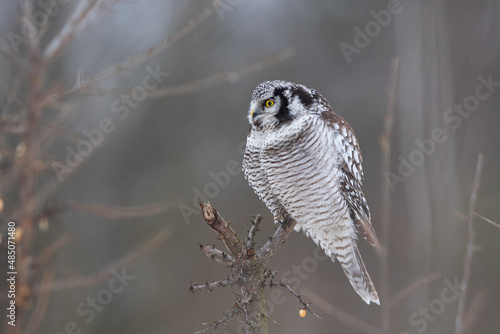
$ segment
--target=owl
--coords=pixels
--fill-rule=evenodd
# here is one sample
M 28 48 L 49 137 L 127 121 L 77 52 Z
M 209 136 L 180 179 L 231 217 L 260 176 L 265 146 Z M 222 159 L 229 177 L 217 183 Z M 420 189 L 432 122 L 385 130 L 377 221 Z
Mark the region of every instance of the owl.
M 357 245 L 358 235 L 362 235 L 373 246 L 379 244 L 371 222 L 370 210 L 361 188 L 363 177 L 361 152 L 353 130 L 345 120 L 334 112 L 326 99 L 315 90 L 300 84 L 276 80 L 261 83 L 254 89 L 249 110 L 248 119 L 251 126 L 247 139 L 243 165 L 244 174 L 252 188 L 273 214 L 275 222 L 281 222 L 290 217 L 297 222 L 294 230 L 301 231 L 319 245 L 332 260 L 338 259 L 353 288 L 367 304 L 374 303 L 379 304 L 379 298 L 361 257 Z

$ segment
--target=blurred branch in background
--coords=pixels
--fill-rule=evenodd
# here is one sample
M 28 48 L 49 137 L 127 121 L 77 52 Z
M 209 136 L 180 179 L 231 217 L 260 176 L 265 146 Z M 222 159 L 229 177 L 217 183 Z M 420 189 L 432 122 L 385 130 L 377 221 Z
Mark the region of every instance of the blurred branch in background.
M 294 52 L 290 47 L 277 53 L 265 58 L 259 60 L 250 64 L 245 65 L 224 73 L 213 75 L 203 79 L 185 83 L 176 86 L 154 89 L 148 92 L 148 97 L 170 96 L 196 92 L 196 91 L 227 82 L 234 82 L 243 76 L 283 61 L 293 56 Z M 133 88 L 119 87 L 108 88 L 102 87 L 88 87 L 87 89 L 82 91 L 82 93 L 94 96 L 110 94 L 118 94 L 123 93 L 130 94 Z
M 174 201 L 169 201 L 162 203 L 153 203 L 144 205 L 123 207 L 117 206 L 118 207 L 107 206 L 96 204 L 91 204 L 71 202 L 58 208 L 54 208 L 48 209 L 47 214 L 49 217 L 55 213 L 59 214 L 65 211 L 77 211 L 100 217 L 111 219 L 128 219 L 159 214 L 169 210 L 178 203 Z
M 156 249 L 171 236 L 174 229 L 168 226 L 156 233 L 156 235 L 146 242 L 139 248 L 95 274 L 87 277 L 79 277 L 67 280 L 36 284 L 34 287 L 34 293 L 42 293 L 47 290 L 52 291 L 56 291 L 77 288 L 94 285 L 112 276 L 113 272 L 120 270 L 135 263 Z
M 304 293 L 314 304 L 326 313 L 332 316 L 341 322 L 346 324 L 355 329 L 360 333 L 375 334 L 380 334 L 387 333 L 380 329 L 366 322 L 362 319 L 345 311 L 344 311 L 331 303 L 327 301 L 317 294 L 311 290 L 305 287 Z
M 460 293 L 455 323 L 455 334 L 464 334 L 464 319 L 467 291 L 470 283 L 471 275 L 471 269 L 473 257 L 475 250 L 475 244 L 474 219 L 478 198 L 478 194 L 480 188 L 484 157 L 482 153 L 479 153 L 477 160 L 476 170 L 469 203 L 469 208 L 467 224 L 467 232 L 466 253 L 464 259 L 464 263 L 462 279 L 460 284 L 461 290 L 461 295 Z
M 87 78 L 77 82 L 73 88 L 69 90 L 60 93 L 57 98 L 65 97 L 85 89 L 89 89 L 93 85 L 127 69 L 134 67 L 152 58 L 184 37 L 195 31 L 209 17 L 214 13 L 214 7 L 217 1 L 213 1 L 211 5 L 206 8 L 203 12 L 198 15 L 183 28 L 175 33 L 171 34 L 158 44 L 152 46 L 147 50 L 145 50 L 125 60 Z
M 473 296 L 472 300 L 469 305 L 464 314 L 463 322 L 462 326 L 464 334 L 470 330 L 473 332 L 473 327 L 474 323 L 478 320 L 479 316 L 484 309 L 485 305 L 487 301 L 487 288 L 482 288 Z
M 81 99 L 78 103 L 71 99 L 78 93 L 88 93 L 84 97 L 97 93 L 101 95 L 122 93 L 124 89 L 115 87 L 105 88 L 96 87 L 104 80 L 144 63 L 175 43 L 196 31 L 214 12 L 217 1 L 212 2 L 181 29 L 165 38 L 160 42 L 86 78 L 82 78 L 81 66 L 76 83 L 67 89 L 64 79 L 50 75 L 60 63 L 57 59 L 65 55 L 69 45 L 79 38 L 107 14 L 112 13 L 116 0 L 83 0 L 76 3 L 69 12 L 57 7 L 57 12 L 66 12 L 68 17 L 63 18 L 59 29 L 50 38 L 48 33 L 51 23 L 50 16 L 38 30 L 31 21 L 35 14 L 33 0 L 19 1 L 20 15 L 19 23 L 23 36 L 16 35 L 20 42 L 16 44 L 0 42 L 0 55 L 15 65 L 17 72 L 11 83 L 0 89 L 3 97 L 0 112 L 0 215 L 5 223 L 15 221 L 16 263 L 16 326 L 5 325 L 5 333 L 34 333 L 38 331 L 49 301 L 51 291 L 80 288 L 97 284 L 111 275 L 117 270 L 135 262 L 155 249 L 171 236 L 173 229 L 169 227 L 162 229 L 143 246 L 93 275 L 57 280 L 53 269 L 46 269 L 54 255 L 75 239 L 70 233 L 48 242 L 46 237 L 39 256 L 34 248 L 40 233 L 48 230 L 51 221 L 64 212 L 77 211 L 104 218 L 122 220 L 157 215 L 167 211 L 175 205 L 173 200 L 161 200 L 155 203 L 133 206 L 110 206 L 99 204 L 82 204 L 71 200 L 62 204 L 48 205 L 63 183 L 93 157 L 93 153 L 81 155 L 77 164 L 65 169 L 63 177 L 57 173 L 53 164 L 62 164 L 52 154 L 60 138 L 80 144 L 85 138 L 72 130 L 72 121 L 83 111 Z M 213 85 L 236 80 L 240 77 L 274 64 L 291 56 L 291 49 L 286 50 L 236 69 L 193 82 L 169 88 L 158 88 L 148 93 L 146 97 L 173 95 L 196 91 Z M 56 9 L 52 8 L 51 19 Z
M 76 38 L 80 35 L 100 18 L 118 1 L 116 0 L 81 0 L 78 4 L 73 13 L 62 28 L 57 36 L 52 39 L 43 52 L 43 58 L 45 62 L 50 63 Z
M 480 214 L 476 212 L 473 214 L 478 217 L 482 220 L 497 228 L 500 228 L 500 223 L 495 222 L 488 218 L 487 218 Z M 468 216 L 465 214 L 457 210 L 454 210 L 454 214 L 458 217 L 462 219 L 467 221 L 468 220 Z
M 382 196 L 382 206 L 380 224 L 380 239 L 379 258 L 381 266 L 380 283 L 380 290 L 382 302 L 382 328 L 385 333 L 389 333 L 390 323 L 390 304 L 388 303 L 389 295 L 389 279 L 390 275 L 389 268 L 389 236 L 392 206 L 390 182 L 384 178 L 390 169 L 392 149 L 393 131 L 393 127 L 396 114 L 396 103 L 399 69 L 399 57 L 395 56 L 391 62 L 391 68 L 387 99 L 387 111 L 384 123 L 384 131 L 378 140 L 382 151 L 382 173 L 383 177 Z
M 417 280 L 401 290 L 391 297 L 387 302 L 389 309 L 394 307 L 407 298 L 416 291 L 420 288 L 428 285 L 432 283 L 442 276 L 438 274 L 430 274 Z

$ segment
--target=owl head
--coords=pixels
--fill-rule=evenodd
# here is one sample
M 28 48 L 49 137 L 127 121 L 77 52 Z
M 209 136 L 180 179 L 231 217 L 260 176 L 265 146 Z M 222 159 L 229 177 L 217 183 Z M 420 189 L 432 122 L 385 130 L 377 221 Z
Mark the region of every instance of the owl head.
M 295 120 L 306 115 L 315 114 L 319 114 L 324 111 L 330 109 L 328 102 L 315 90 L 300 84 L 278 80 L 266 81 L 258 85 L 253 92 L 248 115 L 248 119 L 253 128 L 257 130 L 267 130 L 285 126 Z

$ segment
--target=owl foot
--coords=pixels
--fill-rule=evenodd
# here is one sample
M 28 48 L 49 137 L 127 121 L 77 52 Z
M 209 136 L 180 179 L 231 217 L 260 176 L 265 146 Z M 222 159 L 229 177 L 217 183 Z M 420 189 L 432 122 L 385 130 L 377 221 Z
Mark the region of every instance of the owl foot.
M 290 222 L 291 218 L 289 214 L 285 212 L 281 214 L 280 215 L 277 220 L 280 225 L 287 224 Z

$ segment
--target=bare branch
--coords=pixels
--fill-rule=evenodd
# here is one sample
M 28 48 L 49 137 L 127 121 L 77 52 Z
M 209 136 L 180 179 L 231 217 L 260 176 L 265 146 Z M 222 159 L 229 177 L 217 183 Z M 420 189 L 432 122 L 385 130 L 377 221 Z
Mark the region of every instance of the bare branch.
M 463 324 L 467 289 L 469 285 L 471 274 L 471 267 L 475 246 L 473 221 L 475 214 L 483 167 L 483 163 L 484 157 L 482 153 L 479 153 L 477 160 L 476 170 L 469 203 L 469 209 L 467 225 L 467 236 L 466 253 L 464 259 L 464 263 L 463 274 L 461 284 L 462 293 L 460 293 L 455 322 L 455 334 L 460 334 L 464 333 L 464 328 Z
M 464 333 L 470 328 L 471 328 L 475 321 L 477 320 L 478 316 L 484 307 L 486 303 L 487 299 L 487 293 L 486 289 L 483 289 L 478 292 L 475 295 L 466 311 L 464 315 L 464 319 L 463 323 Z
M 338 308 L 332 304 L 328 302 L 323 299 L 318 295 L 307 288 L 303 291 L 306 296 L 313 301 L 315 305 L 341 322 L 346 324 L 356 329 L 360 332 L 371 334 L 383 334 L 383 331 L 359 318 L 352 315 Z
M 255 216 L 253 221 L 250 222 L 252 222 L 252 226 L 249 231 L 249 233 L 246 240 L 246 245 L 247 249 L 253 248 L 253 247 L 255 243 L 255 235 L 259 230 L 260 232 L 259 227 L 263 219 L 259 214 Z
M 264 260 L 264 262 L 268 261 L 282 244 L 283 244 L 293 230 L 294 226 L 296 225 L 296 221 L 290 218 L 288 218 L 282 223 L 280 225 L 268 242 L 263 246 L 256 252 L 256 257 L 259 259 Z
M 32 22 L 31 18 L 33 17 L 33 1 L 29 0 L 22 0 L 18 2 L 20 2 L 21 17 L 21 22 L 26 25 L 26 30 L 30 31 L 27 35 L 29 41 L 28 46 L 29 44 L 29 53 L 32 53 L 36 48 L 39 42 L 36 30 L 36 27 L 33 32 L 33 25 L 27 24 L 27 22 Z
M 298 298 L 299 302 L 302 304 L 302 308 L 308 311 L 317 318 L 322 319 L 321 317 L 310 310 L 309 305 L 313 304 L 304 302 L 300 294 L 296 293 L 292 288 L 290 283 L 286 283 L 282 281 L 275 283 L 272 280 L 269 284 L 271 288 L 278 286 L 286 288 L 291 294 Z
M 78 4 L 73 13 L 69 19 L 62 28 L 58 35 L 53 38 L 46 48 L 43 55 L 45 62 L 49 63 L 55 59 L 62 51 L 65 47 L 105 13 L 117 0 L 81 0 Z
M 1 111 L 0 112 L 0 132 L 7 132 L 12 125 L 13 120 L 19 118 L 10 115 L 10 111 L 13 101 L 20 102 L 17 96 L 19 92 L 21 84 L 21 79 L 24 73 L 18 73 L 15 78 L 12 86 L 6 88 L 5 101 Z M 4 149 L 8 147 L 6 138 L 4 136 L 0 136 L 0 147 Z M 1 48 L 1 41 L 0 43 L 0 50 Z
M 144 62 L 159 54 L 163 50 L 185 36 L 192 32 L 210 16 L 214 11 L 214 5 L 213 3 L 192 20 L 182 29 L 164 39 L 163 41 L 158 44 L 154 45 L 147 50 L 143 51 L 138 54 L 131 57 L 124 61 L 110 67 L 79 82 L 71 89 L 53 97 L 53 99 L 60 98 L 90 87 L 90 85 L 94 84 L 108 78 L 115 74 Z
M 500 224 L 489 219 L 476 212 L 475 211 L 474 215 L 495 227 L 500 228 Z M 468 220 L 468 216 L 460 211 L 456 210 L 454 210 L 453 213 L 455 216 L 463 220 Z
M 217 234 L 220 239 L 231 253 L 234 257 L 239 258 L 243 257 L 244 246 L 236 233 L 222 217 L 218 213 L 216 209 L 212 207 L 209 203 L 200 203 L 200 208 L 201 206 L 203 216 L 206 222 L 213 232 Z
M 195 334 L 198 334 L 206 332 L 213 329 L 214 331 L 216 330 L 218 326 L 231 320 L 237 315 L 241 313 L 241 307 L 240 309 L 238 305 L 236 305 L 229 310 L 227 315 L 223 318 L 221 320 L 215 321 L 211 324 L 204 323 L 203 325 L 208 326 L 208 327 L 200 331 L 195 332 Z
M 197 285 L 197 283 L 191 284 L 189 287 L 189 291 L 193 293 L 194 294 L 195 292 L 210 291 L 217 287 L 223 287 L 232 286 L 239 282 L 238 278 L 230 278 L 228 279 L 214 282 L 210 283 L 206 282 L 206 283 L 201 285 Z
M 280 285 L 288 288 L 290 292 L 296 296 L 305 308 L 314 314 L 308 307 L 309 304 L 304 302 L 299 294 L 294 292 L 292 288 L 284 283 L 267 283 L 268 278 L 274 278 L 274 272 L 267 267 L 267 263 L 273 254 L 286 239 L 295 226 L 295 220 L 287 219 L 281 224 L 267 243 L 255 252 L 253 247 L 255 235 L 262 220 L 261 216 L 256 216 L 248 233 L 246 243 L 242 243 L 237 234 L 209 203 L 200 204 L 205 221 L 208 225 L 219 237 L 233 256 L 230 261 L 224 257 L 221 251 L 209 246 L 201 246 L 204 254 L 231 268 L 232 277 L 222 281 L 192 286 L 188 289 L 192 292 L 212 289 L 219 286 L 225 286 L 237 283 L 241 291 L 241 296 L 238 300 L 239 307 L 245 316 L 246 333 L 267 333 L 267 319 L 264 289 L 269 285 L 273 286 Z
M 420 288 L 429 284 L 441 277 L 441 274 L 432 273 L 417 280 L 410 284 L 406 287 L 401 290 L 389 299 L 387 303 L 389 308 L 392 308 L 399 303 L 404 300 L 414 292 Z
M 1 40 L 0 42 L 0 53 L 3 54 L 15 64 L 19 69 L 20 70 L 24 72 L 26 69 L 26 65 L 24 60 L 18 56 L 12 53 L 12 52 Z
M 35 286 L 34 291 L 38 293 L 46 290 L 57 291 L 95 285 L 107 278 L 112 276 L 113 272 L 121 269 L 136 262 L 143 257 L 151 252 L 155 249 L 171 236 L 173 229 L 170 227 L 166 227 L 161 230 L 152 238 L 149 241 L 145 242 L 143 246 L 135 251 L 131 254 L 117 261 L 94 275 L 76 279 L 56 281 L 50 284 L 40 284 Z
M 240 67 L 232 71 L 227 72 L 208 77 L 201 80 L 187 83 L 173 87 L 159 88 L 147 92 L 149 97 L 158 96 L 168 96 L 189 93 L 210 87 L 219 84 L 230 81 L 235 81 L 240 77 L 259 70 L 290 58 L 294 54 L 293 49 L 289 48 L 253 63 Z
M 67 233 L 65 233 L 54 242 L 44 249 L 39 257 L 36 259 L 35 263 L 39 266 L 44 267 L 52 256 L 59 250 L 73 240 L 73 237 L 71 236 Z
M 475 215 L 483 220 L 488 223 L 498 228 L 500 228 L 500 224 L 489 219 L 483 216 L 476 212 L 475 211 Z
M 176 202 L 170 201 L 166 201 L 162 203 L 153 203 L 145 205 L 135 206 L 107 206 L 96 204 L 85 204 L 74 202 L 69 203 L 65 210 L 71 210 L 84 212 L 93 215 L 111 219 L 128 219 L 153 215 L 167 211 L 176 205 Z
M 50 298 L 51 291 L 47 290 L 40 293 L 37 299 L 35 308 L 32 315 L 30 320 L 24 332 L 27 334 L 36 333 L 48 309 L 48 305 Z M 42 284 L 50 285 L 54 277 L 54 273 L 49 270 L 43 274 Z
M 200 249 L 203 254 L 219 263 L 223 264 L 229 267 L 230 267 L 234 264 L 234 260 L 231 256 L 231 255 L 225 253 L 219 250 L 212 246 L 204 245 L 200 245 Z
M 382 170 L 383 178 L 382 199 L 382 212 L 380 222 L 380 231 L 381 243 L 384 247 L 379 247 L 379 257 L 381 269 L 380 274 L 380 291 L 382 300 L 387 300 L 389 296 L 389 259 L 388 255 L 389 251 L 389 242 L 390 220 L 392 207 L 391 194 L 391 186 L 385 179 L 385 175 L 390 171 L 392 148 L 393 126 L 396 115 L 396 93 L 398 81 L 399 67 L 399 57 L 393 57 L 391 64 L 391 70 L 387 101 L 387 110 L 384 125 L 384 133 L 379 137 L 379 142 L 382 152 Z M 382 328 L 384 332 L 389 332 L 390 308 L 389 303 L 382 303 Z
M 246 75 L 290 58 L 294 53 L 292 49 L 288 48 L 270 56 L 249 64 L 242 66 L 230 71 L 214 75 L 198 80 L 171 87 L 159 88 L 148 91 L 147 97 L 171 96 L 190 93 L 194 92 L 227 82 L 233 82 Z M 92 95 L 123 94 L 131 94 L 133 87 L 116 87 L 112 88 L 100 87 L 91 87 L 88 85 L 78 90 L 83 94 Z M 53 100 L 55 96 L 50 96 L 45 100 L 48 102 Z
M 36 218 L 51 217 L 66 211 L 78 211 L 97 216 L 110 219 L 129 219 L 149 216 L 161 213 L 169 210 L 175 206 L 177 202 L 171 201 L 166 201 L 162 203 L 154 203 L 138 206 L 107 206 L 96 204 L 86 204 L 75 202 L 69 202 L 68 204 L 46 209 L 40 214 Z M 38 209 L 49 195 L 56 191 L 60 183 L 56 181 L 46 183 L 39 191 L 38 196 L 31 199 L 30 203 L 33 202 L 33 205 Z M 20 215 L 23 209 L 22 207 L 14 213 L 14 216 Z

